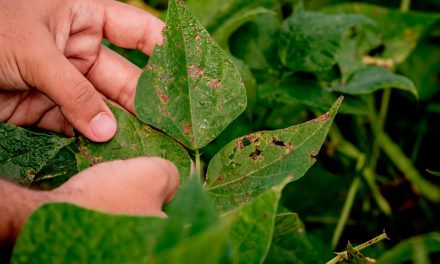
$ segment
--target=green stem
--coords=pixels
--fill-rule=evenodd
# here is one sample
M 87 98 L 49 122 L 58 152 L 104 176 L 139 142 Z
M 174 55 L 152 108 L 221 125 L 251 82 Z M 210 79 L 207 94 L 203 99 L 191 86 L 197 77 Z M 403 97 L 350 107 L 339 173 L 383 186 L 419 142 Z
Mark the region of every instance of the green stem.
M 338 243 L 341 236 L 350 214 L 351 209 L 353 205 L 356 194 L 359 188 L 361 182 L 359 177 L 356 177 L 353 181 L 350 187 L 344 204 L 343 209 L 335 230 L 332 240 L 332 248 L 335 249 Z
M 199 149 L 195 149 L 195 165 L 194 176 L 199 177 L 203 183 L 205 180 L 203 174 L 201 165 L 201 161 L 200 157 L 201 155 L 199 151 Z
M 400 11 L 404 12 L 408 12 L 410 10 L 411 0 L 402 0 L 401 3 L 400 7 Z
M 426 118 L 424 118 L 421 123 L 419 127 L 419 131 L 416 139 L 414 145 L 411 155 L 411 158 L 412 162 L 415 162 L 418 156 L 420 149 L 421 146 L 428 127 Z
M 387 200 L 383 196 L 380 191 L 376 183 L 376 170 L 378 161 L 380 157 L 380 153 L 381 145 L 379 138 L 379 136 L 383 131 L 385 125 L 386 117 L 388 111 L 389 103 L 391 95 L 391 89 L 385 89 L 383 93 L 379 114 L 378 117 L 374 111 L 374 108 L 370 107 L 371 109 L 371 115 L 373 119 L 372 125 L 372 129 L 374 134 L 374 140 L 372 150 L 371 158 L 369 164 L 362 172 L 363 175 L 370 189 L 377 204 L 383 213 L 387 215 L 391 215 L 392 211 L 390 206 Z
M 421 175 L 412 162 L 404 153 L 398 145 L 383 131 L 375 135 L 378 139 L 381 147 L 384 152 L 388 157 L 394 164 L 416 188 L 420 193 L 430 200 L 434 202 L 440 202 L 440 188 L 427 180 Z

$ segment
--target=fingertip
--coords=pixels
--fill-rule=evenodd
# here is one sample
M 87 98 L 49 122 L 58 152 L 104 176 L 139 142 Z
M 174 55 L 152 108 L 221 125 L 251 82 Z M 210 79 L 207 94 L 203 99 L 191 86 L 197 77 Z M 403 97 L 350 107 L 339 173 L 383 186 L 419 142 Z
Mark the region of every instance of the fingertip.
M 92 133 L 94 137 L 90 139 L 96 142 L 104 142 L 109 140 L 116 134 L 117 130 L 117 124 L 115 119 L 112 114 L 106 111 L 103 111 L 94 116 L 89 123 L 89 128 Z

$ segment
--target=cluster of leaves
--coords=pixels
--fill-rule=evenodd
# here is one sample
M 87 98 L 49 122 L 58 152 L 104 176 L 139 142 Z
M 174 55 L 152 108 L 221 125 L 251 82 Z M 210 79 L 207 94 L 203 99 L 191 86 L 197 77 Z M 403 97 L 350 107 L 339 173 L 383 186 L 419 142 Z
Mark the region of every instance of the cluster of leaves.
M 21 233 L 13 253 L 12 263 L 106 262 L 235 263 L 321 263 L 332 258 L 332 249 L 345 244 L 343 236 L 359 242 L 374 235 L 385 227 L 394 231 L 390 237 L 408 237 L 414 233 L 401 234 L 394 221 L 408 205 L 430 211 L 440 203 L 440 188 L 426 179 L 416 165 L 422 140 L 428 132 L 428 114 L 423 118 L 424 130 L 418 130 L 412 158 L 407 156 L 402 139 L 386 132 L 385 119 L 387 112 L 394 115 L 393 104 L 416 105 L 416 98 L 425 102 L 424 112 L 439 113 L 434 97 L 440 90 L 438 75 L 440 67 L 427 68 L 425 60 L 432 60 L 439 51 L 431 47 L 432 29 L 440 16 L 427 13 L 409 13 L 366 4 L 355 3 L 334 5 L 318 11 L 309 11 L 299 0 L 269 0 L 187 1 L 186 6 L 173 0 L 169 2 L 164 44 L 155 49 L 139 80 L 135 101 L 136 118 L 116 106 L 110 106 L 120 126 L 117 135 L 108 143 L 96 144 L 80 136 L 72 139 L 0 123 L 0 173 L 22 184 L 43 188 L 53 188 L 78 172 L 100 162 L 142 156 L 159 156 L 173 161 L 179 169 L 182 186 L 167 209 L 168 219 L 110 215 L 65 204 L 46 204 L 32 215 Z M 425 261 L 430 253 L 439 251 L 439 232 L 408 239 L 385 253 L 383 245 L 369 250 L 368 255 L 379 259 L 380 263 L 398 263 L 409 260 Z M 369 259 L 349 244 L 343 257 L 329 262 L 369 263 Z M 329 137 L 319 163 L 311 169 L 328 133 Z M 410 196 L 394 198 L 390 194 L 394 190 L 408 192 Z M 197 167 L 190 177 L 191 154 L 195 154 Z M 122 51 L 131 59 L 142 64 L 137 53 Z M 339 109 L 339 121 L 329 130 Z M 390 107 L 390 87 L 399 91 L 393 93 Z M 430 212 L 431 222 L 435 222 L 436 215 Z M 411 205 L 400 204 L 404 197 Z M 392 133 L 403 133 L 395 128 Z

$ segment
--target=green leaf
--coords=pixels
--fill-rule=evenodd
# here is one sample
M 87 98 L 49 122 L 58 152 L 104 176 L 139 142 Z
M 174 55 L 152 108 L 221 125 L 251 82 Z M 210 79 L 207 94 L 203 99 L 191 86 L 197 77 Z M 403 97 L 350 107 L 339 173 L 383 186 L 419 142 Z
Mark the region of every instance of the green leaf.
M 438 47 L 438 43 L 440 36 L 435 37 L 433 36 L 422 40 L 407 59 L 405 62 L 398 66 L 398 70 L 403 74 L 412 80 L 413 80 L 418 90 L 421 100 L 428 100 L 440 92 L 440 74 L 440 60 L 438 59 L 440 56 L 440 50 Z M 436 28 L 440 28 L 438 25 Z M 440 113 L 440 110 L 436 111 Z
M 259 95 L 266 100 L 272 100 L 277 102 L 281 102 L 286 104 L 290 104 L 298 102 L 315 109 L 323 111 L 331 107 L 339 95 L 336 93 L 322 87 L 317 80 L 308 79 L 295 75 L 289 75 L 283 79 L 279 85 L 268 83 L 261 84 L 258 88 Z M 366 101 L 361 97 L 348 96 L 344 98 L 344 102 L 339 111 L 341 113 L 359 115 L 368 115 L 368 106 Z
M 239 27 L 248 22 L 253 20 L 258 17 L 262 15 L 269 14 L 275 15 L 273 11 L 267 9 L 262 7 L 261 7 L 250 10 L 245 9 L 235 14 L 219 27 L 213 34 L 213 36 L 217 41 L 222 48 L 228 49 L 228 41 L 230 37 Z
M 198 18 L 203 26 L 204 26 L 211 32 L 215 32 L 220 27 L 225 24 L 230 24 L 230 20 L 237 16 L 237 13 L 241 13 L 243 14 L 251 10 L 262 8 L 273 8 L 277 5 L 277 1 L 271 0 L 230 0 L 226 1 L 206 0 L 202 1 L 196 0 L 189 0 L 185 2 L 190 9 L 191 9 Z
M 11 263 L 139 263 L 143 263 L 148 255 L 152 253 L 153 245 L 157 232 L 164 223 L 165 219 L 150 217 L 122 216 L 110 215 L 64 203 L 52 203 L 45 205 L 34 212 L 27 221 L 15 245 Z
M 278 70 L 280 63 L 278 57 L 273 55 L 277 53 L 277 45 L 278 33 L 280 25 L 279 17 L 272 13 L 268 13 L 259 16 L 251 21 L 241 26 L 238 30 L 234 32 L 229 40 L 230 50 L 233 55 L 247 63 L 251 69 L 271 71 Z
M 210 162 L 208 168 L 206 185 L 216 204 L 217 208 L 224 211 L 249 202 L 254 197 L 273 186 L 283 182 L 289 175 L 294 179 L 298 179 L 316 162 L 315 157 L 318 153 L 342 101 L 342 96 L 326 114 L 308 122 L 280 130 L 258 132 L 236 139 L 225 146 Z
M 324 11 L 334 13 L 355 13 L 367 16 L 375 21 L 383 36 L 384 51 L 380 55 L 380 57 L 392 59 L 396 65 L 404 61 L 416 46 L 418 41 L 426 29 L 435 23 L 440 17 L 439 15 L 426 13 L 414 12 L 401 12 L 397 10 L 389 9 L 364 3 L 343 3 L 325 8 Z
M 228 224 L 220 224 L 197 235 L 180 242 L 176 246 L 152 256 L 145 262 L 148 263 L 178 264 L 197 263 L 211 264 L 224 263 L 226 258 L 228 237 Z
M 302 263 L 306 264 L 311 263 L 323 263 L 326 261 L 316 251 L 308 240 L 305 231 L 304 227 L 296 213 L 287 212 L 279 214 L 276 217 L 275 229 L 274 230 L 273 239 L 269 253 L 264 263 L 296 263 L 300 264 Z
M 303 11 L 305 12 L 294 12 L 283 24 L 279 40 L 279 55 L 282 62 L 285 66 L 294 71 L 321 72 L 330 70 L 337 61 L 338 56 L 341 51 L 341 47 L 344 35 L 352 27 L 363 25 L 371 25 L 375 23 L 365 16 L 350 14 L 331 15 L 315 12 Z
M 413 237 L 402 241 L 394 247 L 386 252 L 377 260 L 377 264 L 392 264 L 405 263 L 413 260 L 413 263 L 428 263 L 426 262 L 418 262 L 419 258 L 425 259 L 422 257 L 424 256 L 420 257 L 420 253 L 424 253 L 427 254 L 436 252 L 440 252 L 440 233 L 435 232 Z
M 173 0 L 169 5 L 166 30 L 164 32 L 165 44 L 156 47 L 150 59 L 139 80 L 135 98 L 135 111 L 139 119 L 162 130 L 186 146 L 197 149 L 203 147 L 215 138 L 229 124 L 246 109 L 246 91 L 238 70 L 228 55 L 216 44 L 190 11 L 180 3 L 177 3 Z
M 124 110 L 116 106 L 108 105 L 113 112 L 118 123 L 118 129 L 117 133 L 110 141 L 103 143 L 95 143 L 90 141 L 83 137 L 79 137 L 79 148 L 81 155 L 87 159 L 89 164 L 93 165 L 101 162 L 119 159 L 127 159 L 142 156 L 155 156 L 164 158 L 170 160 L 177 166 L 181 178 L 184 183 L 189 175 L 191 163 L 190 158 L 186 150 L 171 138 L 143 123 L 138 120 L 133 116 Z M 81 168 L 88 168 L 83 162 L 79 162 Z
M 368 66 L 355 71 L 347 83 L 343 85 L 338 85 L 331 87 L 331 90 L 340 92 L 345 94 L 358 95 L 370 94 L 380 89 L 390 88 L 394 88 L 406 91 L 412 93 L 417 99 L 418 95 L 417 90 L 413 82 L 407 78 L 403 76 L 395 74 L 381 67 L 373 66 Z
M 0 174 L 21 184 L 27 185 L 31 184 L 39 171 L 64 147 L 73 142 L 73 139 L 60 136 L 53 134 L 46 134 L 35 132 L 9 124 L 4 123 L 0 123 Z
M 72 176 L 78 173 L 77 162 L 75 156 L 76 147 L 75 143 L 71 143 L 71 144 L 61 149 L 52 159 L 48 161 L 45 165 L 37 174 L 33 181 L 32 186 L 41 189 L 52 189 L 59 186 L 66 181 Z
M 279 185 L 273 187 L 254 199 L 249 203 L 225 215 L 225 217 L 231 221 L 231 225 L 229 234 L 231 242 L 231 251 L 232 259 L 231 263 L 262 263 L 266 256 L 270 246 L 275 222 L 275 218 L 282 190 L 289 179 L 287 179 Z
M 155 251 L 160 252 L 164 251 L 178 243 L 183 242 L 188 238 L 196 235 L 218 223 L 218 218 L 212 202 L 200 183 L 198 178 L 192 177 L 178 192 L 169 207 L 167 224 L 162 231 L 155 246 Z

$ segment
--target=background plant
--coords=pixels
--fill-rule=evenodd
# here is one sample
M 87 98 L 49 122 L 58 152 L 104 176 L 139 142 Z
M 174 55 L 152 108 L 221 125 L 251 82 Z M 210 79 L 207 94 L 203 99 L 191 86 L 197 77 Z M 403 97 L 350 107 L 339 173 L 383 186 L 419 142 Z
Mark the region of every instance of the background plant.
M 41 187 L 56 186 L 78 171 L 101 161 L 143 155 L 163 156 L 175 162 L 185 183 L 168 211 L 169 220 L 110 216 L 66 205 L 47 205 L 34 214 L 25 229 L 14 252 L 14 262 L 49 260 L 82 259 L 88 261 L 104 256 L 116 261 L 154 260 L 160 262 L 220 262 L 315 263 L 331 260 L 333 248 L 344 248 L 348 239 L 357 245 L 386 229 L 391 241 L 364 250 L 363 254 L 385 263 L 399 263 L 411 260 L 416 263 L 435 262 L 439 249 L 438 218 L 440 194 L 437 178 L 425 170 L 438 171 L 436 152 L 438 143 L 439 83 L 438 14 L 433 12 L 439 6 L 434 2 L 414 3 L 413 7 L 432 12 L 408 12 L 409 1 L 402 1 L 401 6 L 381 1 L 387 8 L 361 3 L 327 3 L 323 1 L 202 1 L 193 0 L 186 3 L 203 25 L 231 57 L 226 56 L 217 48 L 201 46 L 203 31 L 190 16 L 168 22 L 194 27 L 187 31 L 193 52 L 199 47 L 210 54 L 214 65 L 225 64 L 232 78 L 223 80 L 215 69 L 208 70 L 210 61 L 203 62 L 195 52 L 177 74 L 186 78 L 187 90 L 178 92 L 201 104 L 196 109 L 214 109 L 212 98 L 227 95 L 234 111 L 211 131 L 211 125 L 219 116 L 204 124 L 205 112 L 200 112 L 199 124 L 192 110 L 183 112 L 178 129 L 168 128 L 166 120 L 153 120 L 137 109 L 138 117 L 159 128 L 193 150 L 205 187 L 201 187 L 195 177 L 189 180 L 189 156 L 179 144 L 117 108 L 113 109 L 122 129 L 115 139 L 105 144 L 93 144 L 80 137 L 74 142 L 70 139 L 25 130 L 2 124 L 0 131 L 2 149 L 0 171 L 23 183 Z M 163 107 L 174 95 L 162 89 L 178 79 L 154 68 L 171 62 L 166 53 L 186 37 L 170 29 L 169 36 L 176 39 L 155 52 L 139 84 L 159 82 L 149 94 L 156 94 L 155 111 L 165 117 L 176 110 Z M 330 112 L 300 126 L 293 126 L 329 110 L 341 93 L 345 98 L 316 165 L 309 170 L 330 126 L 340 102 L 336 103 Z M 35 153 L 23 148 L 25 162 L 11 158 L 17 149 L 7 149 L 19 139 L 23 147 L 48 145 Z M 140 66 L 145 66 L 146 59 L 137 52 L 117 49 Z M 68 241 L 75 252 L 62 250 L 56 246 L 67 242 L 62 232 L 68 232 L 77 238 Z M 235 69 L 240 71 L 247 94 L 247 109 L 239 116 L 244 107 L 244 90 Z M 368 261 L 355 251 L 350 262 Z M 143 147 L 127 148 L 140 140 Z M 76 220 L 67 223 L 54 215 Z M 142 94 L 137 96 L 137 107 L 142 104 Z M 199 83 L 206 86 L 190 94 Z M 50 229 L 42 224 L 52 218 Z M 163 3 L 156 1 L 151 6 L 164 7 Z M 210 89 L 208 94 L 196 93 Z M 87 230 L 97 230 L 92 236 Z M 33 239 L 41 236 L 39 244 Z M 77 252 L 94 252 L 81 255 Z M 184 101 L 174 106 L 186 105 Z M 113 230 L 111 240 L 108 231 Z

